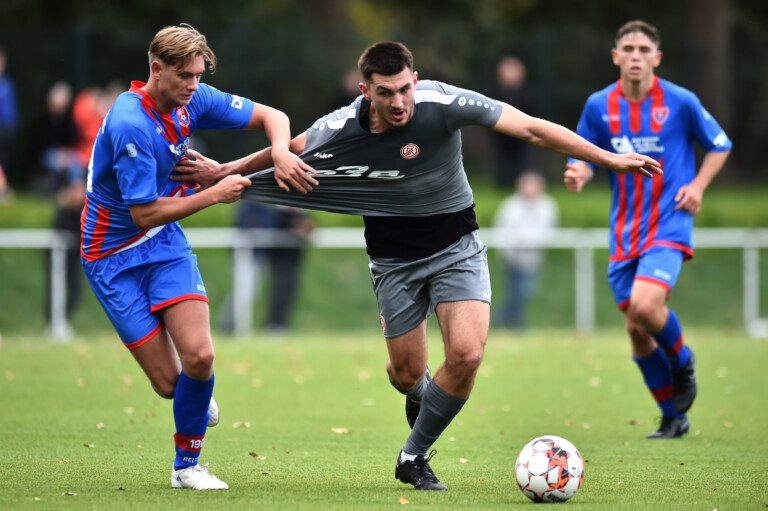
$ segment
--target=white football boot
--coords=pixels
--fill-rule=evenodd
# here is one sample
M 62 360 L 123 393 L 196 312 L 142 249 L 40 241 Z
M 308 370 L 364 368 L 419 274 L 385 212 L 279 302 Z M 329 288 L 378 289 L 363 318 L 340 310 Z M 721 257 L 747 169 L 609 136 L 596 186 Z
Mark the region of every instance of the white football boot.
M 219 422 L 219 408 L 216 399 L 212 397 L 210 401 L 208 410 L 209 416 L 207 427 L 212 427 L 216 426 Z
M 173 488 L 187 488 L 195 490 L 225 490 L 229 488 L 227 484 L 208 472 L 207 468 L 208 464 L 203 465 L 196 465 L 182 469 L 172 471 L 171 484 Z

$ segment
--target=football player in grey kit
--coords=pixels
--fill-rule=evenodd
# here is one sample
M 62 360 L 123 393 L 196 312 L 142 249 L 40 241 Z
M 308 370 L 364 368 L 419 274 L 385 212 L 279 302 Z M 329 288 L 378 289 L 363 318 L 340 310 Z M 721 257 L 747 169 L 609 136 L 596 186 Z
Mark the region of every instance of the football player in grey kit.
M 247 197 L 263 202 L 363 215 L 370 272 L 389 354 L 387 370 L 392 385 L 406 396 L 406 418 L 412 429 L 397 459 L 395 477 L 421 490 L 446 490 L 430 467 L 430 448 L 468 400 L 484 351 L 488 331 L 491 292 L 485 247 L 478 237 L 472 192 L 463 167 L 460 128 L 469 125 L 480 125 L 623 173 L 662 174 L 657 161 L 639 154 L 616 154 L 598 148 L 562 126 L 527 115 L 517 109 L 474 92 L 433 81 L 418 81 L 410 51 L 398 42 L 380 42 L 365 50 L 358 62 L 364 81 L 359 85 L 362 93 L 352 104 L 323 117 L 292 141 L 291 147 L 315 172 L 275 172 L 268 149 L 222 165 L 193 152 L 196 160 L 182 164 L 179 178 L 210 184 L 227 175 L 268 169 L 250 176 L 254 184 L 246 190 Z M 428 369 L 426 317 L 435 311 L 445 346 L 445 363 L 431 376 Z

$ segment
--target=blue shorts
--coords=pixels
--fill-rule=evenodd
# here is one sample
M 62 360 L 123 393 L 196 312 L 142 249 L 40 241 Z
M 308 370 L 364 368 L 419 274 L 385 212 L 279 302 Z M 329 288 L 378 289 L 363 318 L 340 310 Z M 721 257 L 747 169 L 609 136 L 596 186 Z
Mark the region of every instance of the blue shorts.
M 164 308 L 182 301 L 191 299 L 208 301 L 203 281 L 197 266 L 197 259 L 179 226 L 175 223 L 168 225 L 152 238 L 137 246 L 92 262 L 82 261 L 85 273 L 95 294 L 128 350 L 136 349 L 156 335 L 163 326 L 156 312 Z
M 608 281 L 614 295 L 615 300 L 621 310 L 625 310 L 628 306 L 633 285 L 635 280 L 642 280 L 655 283 L 667 289 L 668 295 L 676 283 L 683 263 L 684 253 L 677 249 L 663 246 L 655 246 L 637 258 L 625 261 L 610 262 L 608 266 Z

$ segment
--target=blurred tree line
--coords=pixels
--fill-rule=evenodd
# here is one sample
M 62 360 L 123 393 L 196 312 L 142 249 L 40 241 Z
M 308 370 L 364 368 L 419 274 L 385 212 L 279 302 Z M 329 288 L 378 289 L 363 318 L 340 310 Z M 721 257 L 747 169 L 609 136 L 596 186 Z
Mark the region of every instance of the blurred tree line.
M 305 128 L 322 114 L 339 106 L 341 78 L 368 44 L 383 39 L 401 40 L 413 50 L 421 77 L 438 79 L 486 93 L 494 88 L 496 62 L 503 54 L 518 54 L 529 66 L 529 79 L 540 99 L 542 116 L 574 128 L 587 95 L 616 80 L 618 74 L 608 55 L 616 29 L 628 19 L 645 19 L 661 29 L 664 59 L 658 74 L 695 91 L 735 141 L 734 157 L 722 180 L 748 182 L 764 178 L 766 165 L 759 151 L 768 129 L 768 2 L 741 0 L 628 1 L 512 0 L 297 0 L 157 2 L 153 0 L 122 2 L 115 0 L 3 0 L 0 4 L 0 45 L 8 49 L 8 71 L 17 84 L 22 124 L 17 147 L 35 144 L 30 121 L 43 107 L 46 90 L 56 80 L 66 80 L 79 89 L 120 79 L 127 89 L 130 80 L 147 78 L 146 50 L 153 34 L 162 26 L 188 22 L 206 34 L 219 59 L 219 70 L 203 80 L 221 88 L 285 110 L 291 116 L 294 133 Z M 209 133 L 202 137 L 211 156 L 224 160 L 261 147 L 265 139 L 246 133 Z M 470 132 L 467 139 L 467 160 L 481 169 L 486 166 L 489 146 L 484 136 Z M 28 163 L 17 150 L 12 179 L 22 184 Z

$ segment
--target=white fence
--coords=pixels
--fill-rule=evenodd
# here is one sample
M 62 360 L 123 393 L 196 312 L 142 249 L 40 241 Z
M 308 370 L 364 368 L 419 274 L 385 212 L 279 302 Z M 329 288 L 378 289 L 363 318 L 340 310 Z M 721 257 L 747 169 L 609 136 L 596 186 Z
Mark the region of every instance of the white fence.
M 233 285 L 235 296 L 235 331 L 241 334 L 248 333 L 251 327 L 252 305 L 249 294 L 243 292 L 245 280 L 242 276 L 254 274 L 254 263 L 250 249 L 290 245 L 296 242 L 294 238 L 279 231 L 254 229 L 245 236 L 242 230 L 231 228 L 191 228 L 184 230 L 194 248 L 231 248 L 234 252 Z M 753 337 L 768 337 L 768 318 L 760 318 L 760 290 L 759 249 L 768 247 L 768 229 L 718 228 L 703 228 L 694 230 L 694 243 L 697 249 L 720 248 L 743 250 L 743 322 L 745 330 Z M 554 229 L 552 236 L 538 245 L 545 248 L 574 249 L 575 301 L 576 330 L 589 333 L 595 326 L 595 273 L 594 250 L 607 248 L 607 229 L 569 229 Z M 0 229 L 0 249 L 48 249 L 51 253 L 51 337 L 56 341 L 66 340 L 68 328 L 65 315 L 66 299 L 66 269 L 64 252 L 71 240 L 57 231 L 42 229 Z M 313 246 L 321 248 L 365 248 L 363 234 L 361 228 L 319 228 L 314 231 L 310 241 Z M 490 248 L 509 246 L 515 242 L 510 233 L 490 228 L 483 228 L 480 236 Z

